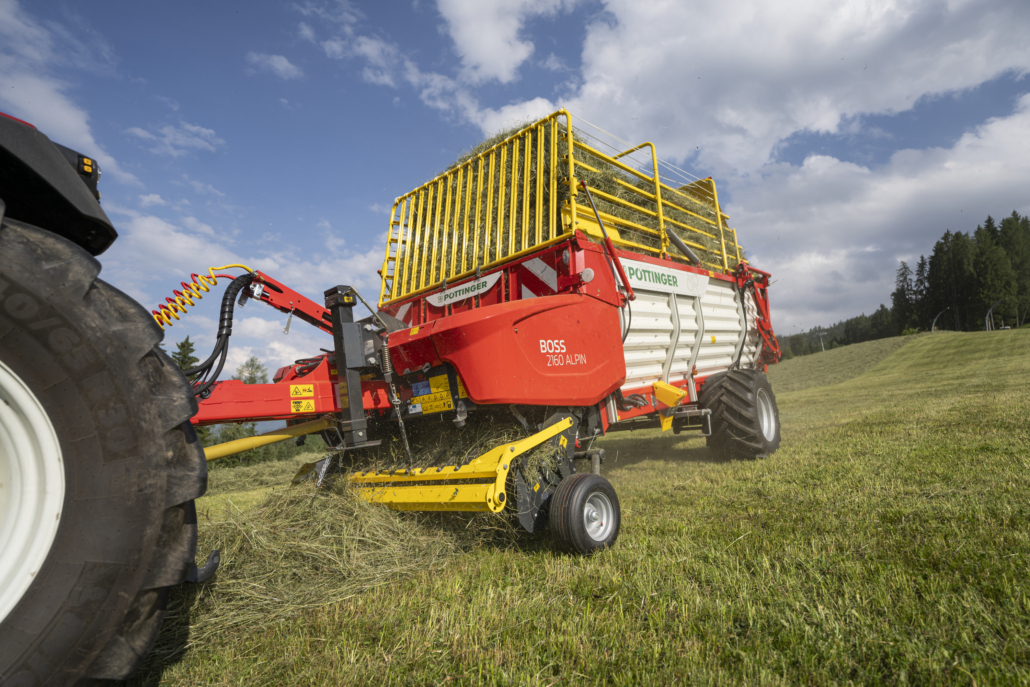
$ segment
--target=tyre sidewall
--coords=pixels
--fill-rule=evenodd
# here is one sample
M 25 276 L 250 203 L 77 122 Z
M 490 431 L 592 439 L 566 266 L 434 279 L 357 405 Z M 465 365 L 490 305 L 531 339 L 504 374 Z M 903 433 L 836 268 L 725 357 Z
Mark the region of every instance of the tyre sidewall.
M 755 383 L 755 407 L 758 408 L 758 390 L 764 390 L 768 396 L 772 407 L 772 411 L 774 422 L 774 434 L 772 439 L 766 439 L 763 433 L 762 437 L 764 448 L 763 454 L 768 455 L 779 449 L 781 441 L 781 425 L 779 415 L 778 406 L 770 383 L 766 375 L 756 371 L 754 375 Z

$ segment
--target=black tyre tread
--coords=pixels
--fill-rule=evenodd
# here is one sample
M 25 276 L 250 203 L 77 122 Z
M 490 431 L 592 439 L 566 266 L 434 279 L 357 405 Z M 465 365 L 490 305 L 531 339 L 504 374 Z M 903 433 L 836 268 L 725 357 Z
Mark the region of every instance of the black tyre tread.
M 206 464 L 200 443 L 188 419 L 198 410 L 185 378 L 167 355 L 157 347 L 164 334 L 146 310 L 122 292 L 97 278 L 101 267 L 94 258 L 73 243 L 31 225 L 8 219 L 0 227 L 0 278 L 14 282 L 63 313 L 73 310 L 82 318 L 78 332 L 109 369 L 119 368 L 117 379 L 111 380 L 132 403 L 131 414 L 137 434 L 133 438 L 137 457 L 124 470 L 127 475 L 139 465 L 145 465 L 139 490 L 145 494 L 138 516 L 146 522 L 133 524 L 142 535 L 134 563 L 117 576 L 115 591 L 100 606 L 102 613 L 92 620 L 89 631 L 60 648 L 53 678 L 64 684 L 80 676 L 87 679 L 124 679 L 136 669 L 157 638 L 164 612 L 167 587 L 184 581 L 195 560 L 197 526 L 193 500 L 206 491 Z M 66 460 L 101 451 L 98 437 L 91 437 L 85 420 L 80 427 L 72 420 L 63 429 L 70 435 L 83 437 L 73 444 L 80 451 Z M 52 396 L 74 383 L 62 369 L 37 371 L 48 383 L 44 392 Z M 95 490 L 100 476 L 88 475 L 68 487 L 70 499 Z M 0 328 L 0 335 L 23 336 L 16 330 Z M 70 527 L 81 529 L 85 523 L 70 523 Z
M 699 395 L 699 406 L 711 410 L 712 433 L 706 440 L 706 446 L 727 459 L 754 459 L 768 456 L 779 447 L 780 441 L 778 409 L 776 413 L 777 431 L 772 441 L 766 440 L 761 431 L 757 410 L 757 393 L 759 388 L 764 388 L 775 406 L 775 397 L 765 375 L 755 370 L 731 370 L 713 375 L 706 380 Z
M 560 548 L 566 551 L 574 550 L 574 544 L 571 529 L 567 520 L 558 516 L 570 507 L 570 501 L 574 493 L 573 486 L 587 477 L 587 473 L 577 473 L 560 482 L 555 492 L 551 498 L 550 509 L 551 518 L 549 523 L 553 538 Z
M 566 517 L 567 512 L 576 507 L 575 501 L 580 492 L 587 487 L 587 483 L 599 481 L 608 488 L 615 509 L 618 514 L 620 508 L 618 498 L 609 482 L 602 477 L 589 473 L 578 473 L 561 480 L 550 501 L 549 523 L 553 539 L 559 548 L 569 553 L 583 554 L 595 552 L 611 546 L 616 542 L 621 526 L 621 514 L 617 516 L 619 520 L 616 526 L 612 539 L 606 544 L 599 546 L 583 532 L 581 537 L 574 527 L 575 518 Z

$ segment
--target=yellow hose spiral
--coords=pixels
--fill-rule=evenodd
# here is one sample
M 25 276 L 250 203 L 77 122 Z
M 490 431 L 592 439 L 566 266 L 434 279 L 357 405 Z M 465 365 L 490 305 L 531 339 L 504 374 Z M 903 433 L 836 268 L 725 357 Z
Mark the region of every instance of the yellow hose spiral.
M 153 318 L 162 329 L 173 324 L 172 319 L 179 320 L 179 313 L 185 314 L 187 309 L 203 298 L 202 293 L 210 292 L 210 287 L 216 285 L 218 277 L 232 279 L 234 275 L 222 274 L 215 274 L 216 270 L 235 268 L 241 268 L 253 274 L 252 269 L 245 265 L 239 264 L 229 264 L 221 266 L 209 268 L 208 275 L 190 274 L 192 282 L 181 282 L 182 290 L 173 290 L 173 297 L 166 297 L 164 304 L 159 304 L 158 309 L 152 311 Z

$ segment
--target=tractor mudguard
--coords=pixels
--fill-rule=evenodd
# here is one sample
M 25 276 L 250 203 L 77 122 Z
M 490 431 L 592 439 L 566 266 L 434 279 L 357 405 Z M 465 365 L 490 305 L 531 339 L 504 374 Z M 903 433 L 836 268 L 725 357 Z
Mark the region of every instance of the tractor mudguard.
M 0 113 L 0 198 L 6 205 L 5 216 L 43 228 L 75 243 L 95 256 L 105 251 L 115 240 L 117 233 L 98 201 L 99 194 L 95 195 L 100 168 L 93 159 L 56 144 L 30 124 Z

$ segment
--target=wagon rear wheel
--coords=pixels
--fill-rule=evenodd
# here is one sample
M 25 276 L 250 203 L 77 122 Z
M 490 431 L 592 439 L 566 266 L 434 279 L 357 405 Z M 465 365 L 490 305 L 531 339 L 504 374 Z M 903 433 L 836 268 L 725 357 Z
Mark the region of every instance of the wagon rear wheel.
M 726 458 L 756 459 L 770 456 L 779 446 L 781 441 L 779 415 L 774 393 L 765 375 L 755 370 L 733 370 L 713 375 L 707 379 L 700 392 L 699 405 L 711 411 L 712 434 L 707 439 L 707 447 Z

